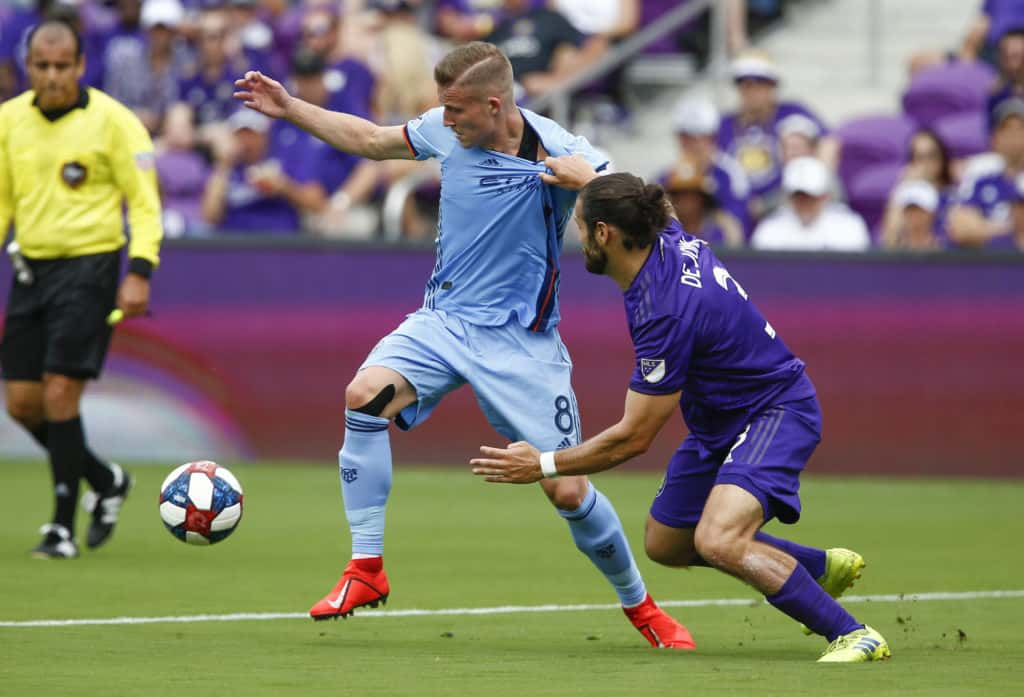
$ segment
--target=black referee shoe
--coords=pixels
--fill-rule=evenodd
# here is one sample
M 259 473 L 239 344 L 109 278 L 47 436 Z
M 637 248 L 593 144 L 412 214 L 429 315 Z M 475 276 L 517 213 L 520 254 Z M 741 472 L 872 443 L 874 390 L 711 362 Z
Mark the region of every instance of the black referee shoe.
M 31 551 L 32 557 L 40 559 L 68 559 L 75 558 L 79 555 L 78 548 L 66 526 L 50 523 L 43 526 L 40 531 L 45 536 L 40 544 Z
M 94 549 L 104 544 L 111 536 L 118 519 L 120 509 L 126 497 L 134 482 L 133 477 L 116 465 L 112 463 L 115 470 L 115 482 L 112 488 L 101 496 L 94 492 L 86 492 L 82 498 L 82 505 L 85 510 L 92 514 L 92 520 L 87 533 L 86 544 L 88 548 Z

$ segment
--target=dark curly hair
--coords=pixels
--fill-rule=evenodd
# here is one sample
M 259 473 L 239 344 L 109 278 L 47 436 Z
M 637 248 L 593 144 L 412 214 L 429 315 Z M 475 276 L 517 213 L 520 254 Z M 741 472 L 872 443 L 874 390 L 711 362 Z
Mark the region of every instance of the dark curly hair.
M 582 211 L 581 216 L 585 223 L 588 231 L 592 231 L 598 221 L 613 225 L 622 230 L 624 247 L 628 250 L 650 246 L 667 224 L 669 216 L 663 188 L 659 184 L 645 183 L 640 177 L 627 173 L 615 173 L 593 179 L 581 192 Z

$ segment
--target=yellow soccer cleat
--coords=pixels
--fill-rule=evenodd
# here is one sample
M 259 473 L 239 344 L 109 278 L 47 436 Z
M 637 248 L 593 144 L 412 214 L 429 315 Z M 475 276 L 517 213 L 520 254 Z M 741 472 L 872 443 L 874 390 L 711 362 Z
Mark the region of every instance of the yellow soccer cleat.
M 837 599 L 847 590 L 852 587 L 855 581 L 861 578 L 862 572 L 866 565 L 864 558 L 856 552 L 843 548 L 834 548 L 826 550 L 826 558 L 825 573 L 817 581 L 822 588 L 832 597 Z M 801 624 L 802 631 L 808 635 L 813 634 L 812 630 Z
M 839 637 L 830 643 L 818 661 L 828 663 L 851 663 L 884 660 L 891 658 L 891 651 L 884 637 L 878 632 L 869 626 L 865 627 L 846 634 Z

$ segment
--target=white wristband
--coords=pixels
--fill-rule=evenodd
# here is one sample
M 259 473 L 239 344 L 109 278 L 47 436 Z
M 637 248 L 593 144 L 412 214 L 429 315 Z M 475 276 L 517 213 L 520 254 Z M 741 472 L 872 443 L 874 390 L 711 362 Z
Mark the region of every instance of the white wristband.
M 555 463 L 555 452 L 553 451 L 542 452 L 540 456 L 540 468 L 544 478 L 558 478 L 558 473 Z

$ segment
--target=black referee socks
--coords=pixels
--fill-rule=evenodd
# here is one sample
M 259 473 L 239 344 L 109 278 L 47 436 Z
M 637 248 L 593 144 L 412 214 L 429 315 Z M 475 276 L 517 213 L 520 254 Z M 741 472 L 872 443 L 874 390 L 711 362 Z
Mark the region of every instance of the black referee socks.
M 78 499 L 80 480 L 84 474 L 86 463 L 86 452 L 84 436 L 80 416 L 64 421 L 47 423 L 47 441 L 54 483 L 55 503 L 55 510 L 53 522 L 64 526 L 70 531 L 74 530 L 74 517 Z
M 84 475 L 93 490 L 100 494 L 108 492 L 113 487 L 115 480 L 113 469 L 90 450 L 86 444 L 85 449 L 85 470 Z M 27 429 L 34 439 L 45 449 L 49 452 L 48 441 L 48 424 L 44 423 L 33 429 Z

